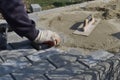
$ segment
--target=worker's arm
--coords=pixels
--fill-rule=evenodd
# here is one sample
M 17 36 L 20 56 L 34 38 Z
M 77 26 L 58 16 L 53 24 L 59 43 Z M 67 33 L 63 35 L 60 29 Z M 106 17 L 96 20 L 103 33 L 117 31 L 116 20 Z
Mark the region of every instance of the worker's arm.
M 28 38 L 29 40 L 33 40 L 37 37 L 38 33 L 38 30 L 35 29 L 35 23 L 31 20 L 29 19 L 27 14 L 24 8 L 24 6 L 21 0 L 0 0 L 0 7 L 1 13 L 2 13 L 4 17 L 15 32 L 22 37 L 24 36 Z

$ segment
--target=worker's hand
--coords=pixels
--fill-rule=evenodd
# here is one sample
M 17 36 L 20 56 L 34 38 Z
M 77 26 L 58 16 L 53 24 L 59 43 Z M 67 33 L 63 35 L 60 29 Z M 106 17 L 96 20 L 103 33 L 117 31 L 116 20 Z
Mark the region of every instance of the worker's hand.
M 59 35 L 56 33 L 49 30 L 40 30 L 38 35 L 34 41 L 34 42 L 39 44 L 40 42 L 40 44 L 43 43 L 47 44 L 51 46 L 56 46 L 60 45 L 61 40 Z

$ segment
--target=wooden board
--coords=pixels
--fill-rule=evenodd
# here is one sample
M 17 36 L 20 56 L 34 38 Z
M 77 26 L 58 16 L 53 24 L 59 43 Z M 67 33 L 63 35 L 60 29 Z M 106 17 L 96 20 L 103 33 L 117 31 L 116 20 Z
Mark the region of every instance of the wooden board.
M 79 30 L 74 31 L 73 34 L 80 35 L 89 36 L 91 33 L 96 27 L 101 20 L 102 19 L 95 19 L 95 23 L 93 24 L 88 24 L 87 28 L 88 27 L 89 28 L 85 31 L 81 31 L 80 28 L 84 25 L 82 24 L 80 25 L 78 29 Z

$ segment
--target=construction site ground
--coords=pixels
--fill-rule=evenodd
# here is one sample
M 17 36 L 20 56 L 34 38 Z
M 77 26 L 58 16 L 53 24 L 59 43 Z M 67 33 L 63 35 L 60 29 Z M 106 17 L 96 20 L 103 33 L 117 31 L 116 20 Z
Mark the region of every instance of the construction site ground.
M 58 33 L 61 35 L 63 42 L 61 47 L 59 48 L 65 50 L 69 48 L 77 48 L 80 50 L 81 50 L 86 53 L 90 51 L 100 50 L 101 49 L 116 53 L 120 51 L 120 42 L 119 37 L 120 33 L 120 26 L 119 28 L 120 22 L 120 11 L 115 9 L 115 4 L 116 6 L 115 0 L 109 2 L 108 0 L 105 1 L 101 0 L 97 0 L 95 1 L 85 2 L 85 3 L 59 8 L 54 9 L 40 12 L 32 14 L 29 16 L 36 20 L 37 26 L 39 28 L 45 29 L 49 29 Z M 77 29 L 81 23 L 88 15 L 92 14 L 96 17 L 94 18 L 102 19 L 93 32 L 88 37 L 84 36 L 78 35 L 73 34 L 74 31 L 77 30 Z
M 110 7 L 108 3 L 111 0 L 98 0 L 94 1 L 86 2 L 85 3 L 63 7 L 55 9 L 29 14 L 30 18 L 34 20 L 36 22 L 37 28 L 44 29 L 49 29 L 57 32 L 61 35 L 63 42 L 61 46 L 56 48 L 54 47 L 48 49 L 36 51 L 30 44 L 31 42 L 25 38 L 22 38 L 13 32 L 9 32 L 8 37 L 8 50 L 0 51 L 0 80 L 119 80 L 120 78 L 120 32 L 119 21 L 120 23 L 119 16 L 119 12 L 120 11 L 113 13 L 117 15 L 111 15 L 112 13 L 107 12 L 103 11 L 107 9 L 104 9 L 107 3 L 108 5 L 106 6 Z M 72 33 L 80 23 L 80 21 L 84 20 L 89 14 L 94 14 L 96 18 L 101 18 L 102 20 L 98 25 L 96 28 L 89 37 L 86 37 L 77 35 L 73 35 Z M 102 6 L 96 10 L 93 6 Z M 100 15 L 104 13 L 104 16 Z M 92 8 L 91 7 L 92 4 Z

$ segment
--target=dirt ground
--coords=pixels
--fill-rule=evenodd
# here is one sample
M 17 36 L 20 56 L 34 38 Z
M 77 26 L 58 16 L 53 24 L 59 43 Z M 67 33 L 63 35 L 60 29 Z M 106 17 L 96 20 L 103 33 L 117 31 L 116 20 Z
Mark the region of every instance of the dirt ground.
M 63 40 L 62 46 L 58 48 L 64 49 L 73 48 L 82 49 L 84 53 L 91 51 L 97 50 L 101 50 L 101 49 L 116 53 L 120 51 L 120 26 L 119 28 L 120 22 L 120 12 L 117 8 L 116 10 L 116 6 L 115 2 L 111 2 L 108 4 L 98 3 L 89 5 L 86 7 L 80 8 L 73 10 L 69 10 L 57 13 L 58 12 L 46 15 L 40 15 L 39 18 L 39 22 L 36 24 L 42 27 L 40 28 L 48 29 L 52 30 L 58 33 L 62 36 Z M 85 36 L 77 35 L 73 34 L 73 33 L 84 19 L 90 14 L 94 14 L 95 18 L 99 18 L 102 19 L 100 23 L 99 23 L 95 29 L 91 34 L 91 35 L 87 37 Z

